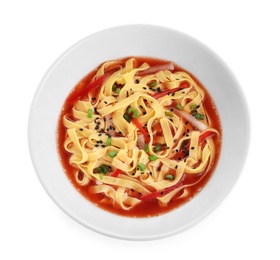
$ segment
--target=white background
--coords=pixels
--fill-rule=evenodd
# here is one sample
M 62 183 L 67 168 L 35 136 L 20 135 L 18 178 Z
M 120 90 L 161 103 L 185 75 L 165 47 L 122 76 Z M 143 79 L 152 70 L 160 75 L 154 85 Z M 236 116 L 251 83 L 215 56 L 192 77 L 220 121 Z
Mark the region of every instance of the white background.
M 112 0 L 86 1 L 26 1 L 0 1 L 0 58 L 1 110 L 0 145 L 1 157 L 0 206 L 0 259 L 97 259 L 97 255 L 103 259 L 141 259 L 148 258 L 167 259 L 178 257 L 185 259 L 280 259 L 279 245 L 280 239 L 280 167 L 279 108 L 280 42 L 279 35 L 280 16 L 277 1 L 268 0 L 264 1 L 193 1 Z M 251 134 L 250 147 L 246 163 L 236 185 L 223 202 L 208 216 L 192 228 L 174 236 L 154 241 L 126 241 L 115 239 L 98 234 L 85 228 L 71 219 L 60 210 L 48 196 L 40 184 L 32 165 L 29 154 L 27 138 L 27 126 L 29 110 L 34 93 L 41 79 L 51 64 L 67 49 L 78 41 L 95 32 L 114 26 L 134 23 L 151 24 L 165 26 L 184 32 L 204 43 L 220 56 L 236 76 L 243 89 L 249 108 L 251 120 Z

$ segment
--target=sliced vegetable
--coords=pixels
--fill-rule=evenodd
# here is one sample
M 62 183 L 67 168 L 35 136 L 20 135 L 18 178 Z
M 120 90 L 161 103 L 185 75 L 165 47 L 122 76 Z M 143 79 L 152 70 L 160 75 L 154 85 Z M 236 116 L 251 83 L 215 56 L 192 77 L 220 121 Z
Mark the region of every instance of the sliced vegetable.
M 176 110 L 173 111 L 182 117 L 190 123 L 196 128 L 201 131 L 205 131 L 208 127 L 208 126 L 204 124 L 204 123 L 197 119 L 195 117 L 188 113 L 184 111 L 181 111 L 176 109 Z
M 211 137 L 215 134 L 218 133 L 213 129 L 210 128 L 208 129 L 202 133 L 200 135 L 198 140 L 198 144 L 201 145 L 207 138 Z M 186 146 L 186 149 L 189 150 L 190 148 L 190 144 L 189 142 Z
M 117 177 L 122 171 L 123 170 L 117 169 L 116 169 L 111 176 L 113 177 Z
M 199 144 L 203 143 L 207 138 L 211 137 L 216 134 L 216 131 L 212 130 L 213 129 L 208 129 L 208 130 L 200 134 L 199 139 Z
M 143 200 L 150 200 L 155 199 L 162 196 L 166 195 L 171 192 L 177 188 L 181 187 L 183 184 L 183 182 L 184 176 L 181 180 L 174 185 L 170 187 L 165 189 L 162 191 L 158 191 L 145 195 L 141 196 L 140 199 Z
M 189 87 L 189 84 L 186 82 L 182 82 L 184 83 L 181 83 L 179 87 L 172 89 L 166 89 L 161 92 L 157 93 L 151 96 L 154 98 L 157 99 L 162 97 L 168 95 L 175 93 L 178 91 L 182 90 Z
M 149 148 L 148 144 L 145 144 L 145 152 L 148 153 L 149 152 Z
M 110 168 L 110 167 L 106 165 L 103 165 L 99 166 L 97 169 L 96 167 L 97 172 L 105 174 L 109 172 Z
M 150 88 L 151 87 L 152 88 L 158 85 L 158 82 L 157 81 L 153 81 L 148 84 Z
M 141 76 L 145 76 L 145 75 L 157 73 L 157 72 L 165 70 L 170 70 L 170 71 L 174 70 L 174 64 L 171 62 L 167 62 L 167 63 L 156 65 L 148 68 L 142 71 L 137 72 L 137 74 L 135 75 Z
M 154 152 L 158 152 L 162 149 L 162 145 L 161 144 L 157 144 L 153 149 Z
M 191 105 L 190 109 L 191 107 L 191 111 L 192 110 L 196 109 L 197 107 L 196 103 L 195 105 L 194 103 L 193 105 Z
M 90 118 L 92 118 L 93 114 L 93 110 L 92 109 L 88 109 L 87 117 Z
M 133 112 L 133 118 L 137 118 L 139 113 L 139 112 L 136 108 Z
M 157 156 L 153 154 L 154 155 L 149 156 L 149 160 L 152 161 L 154 161 L 158 159 L 158 157 Z
M 146 141 L 147 142 L 148 142 L 150 138 L 149 139 L 149 135 L 147 131 L 146 130 L 138 120 L 137 118 L 132 118 L 131 120 L 132 122 L 144 136 Z
M 165 116 L 172 117 L 175 115 L 170 111 L 165 111 Z
M 131 119 L 129 115 L 128 114 L 124 114 L 123 116 L 125 120 L 129 123 L 131 122 Z
M 177 103 L 176 106 L 177 109 L 182 110 L 183 110 L 183 109 L 182 105 Z
M 145 139 L 144 135 L 140 132 L 138 132 L 137 135 L 137 145 L 140 150 L 144 150 L 145 148 Z
M 165 177 L 166 180 L 174 180 L 175 176 L 174 178 L 174 175 L 170 174 L 166 174 Z
M 142 125 L 138 120 L 137 118 L 139 113 L 138 109 L 134 109 L 131 107 L 129 107 L 126 112 L 123 116 L 126 121 L 130 123 L 131 122 L 133 123 L 144 136 L 146 142 L 150 141 L 149 140 L 149 135 L 148 133 Z
M 139 163 L 138 166 L 140 170 L 140 171 L 144 171 L 146 168 L 146 167 L 143 163 Z
M 109 152 L 108 155 L 109 157 L 114 158 L 117 154 L 118 152 L 115 150 L 113 150 Z
M 106 146 L 111 146 L 112 141 L 112 137 L 108 137 L 106 141 Z
M 131 107 L 130 107 L 127 109 L 127 113 L 128 115 L 132 113 L 133 112 L 133 108 Z
M 193 112 L 192 114 L 196 119 L 203 120 L 205 117 L 206 116 L 197 112 Z
M 69 96 L 71 97 L 68 100 L 68 102 L 73 102 L 77 100 L 81 97 L 88 93 L 88 92 L 96 89 L 102 86 L 102 85 L 109 76 L 108 74 L 103 74 L 103 75 L 99 77 L 99 78 L 95 80 L 91 83 L 89 84 L 79 92 L 78 91 L 76 95 Z

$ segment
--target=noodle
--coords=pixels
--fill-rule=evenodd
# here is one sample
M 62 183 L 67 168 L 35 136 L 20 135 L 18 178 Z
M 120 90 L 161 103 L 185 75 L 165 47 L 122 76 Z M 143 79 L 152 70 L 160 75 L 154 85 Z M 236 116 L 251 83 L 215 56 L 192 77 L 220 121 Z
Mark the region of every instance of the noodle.
M 91 80 L 92 88 L 82 95 L 68 100 L 72 108 L 70 114 L 62 114 L 65 136 L 63 142 L 63 148 L 69 155 L 68 163 L 76 170 L 74 178 L 79 186 L 88 186 L 89 194 L 99 194 L 115 207 L 128 211 L 140 204 L 150 200 L 155 200 L 162 205 L 168 205 L 171 200 L 181 199 L 189 196 L 189 187 L 193 185 L 185 181 L 186 176 L 199 176 L 199 181 L 210 171 L 217 156 L 217 147 L 215 138 L 220 137 L 220 130 L 213 127 L 207 109 L 204 104 L 205 92 L 188 72 L 181 70 L 173 70 L 165 69 L 163 64 L 159 70 L 155 64 L 154 73 L 150 74 L 151 68 L 148 62 L 139 63 L 138 58 L 126 58 L 125 63 L 117 60 L 105 62 L 99 67 Z

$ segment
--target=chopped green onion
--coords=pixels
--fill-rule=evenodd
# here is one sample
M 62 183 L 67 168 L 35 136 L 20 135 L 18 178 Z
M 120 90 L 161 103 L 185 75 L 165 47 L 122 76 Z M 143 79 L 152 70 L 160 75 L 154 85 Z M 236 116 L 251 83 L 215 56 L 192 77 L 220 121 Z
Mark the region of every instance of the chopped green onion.
M 144 171 L 146 168 L 146 167 L 143 163 L 139 163 L 138 166 L 140 170 L 140 171 Z
M 145 144 L 145 148 L 144 149 L 147 154 L 149 152 L 149 148 L 148 144 Z
M 165 177 L 165 179 L 170 180 L 174 180 L 174 176 L 171 174 L 166 174 Z
M 116 91 L 117 85 L 115 84 L 113 84 L 112 89 L 112 91 Z
M 196 103 L 195 105 L 194 103 L 193 105 L 191 105 L 190 109 L 191 107 L 191 111 L 192 110 L 196 109 L 197 107 Z
M 161 150 L 162 146 L 161 144 L 157 144 L 153 149 L 154 152 L 159 152 Z
M 87 117 L 90 118 L 92 118 L 93 114 L 93 110 L 92 109 L 88 109 Z
M 183 109 L 182 105 L 178 104 L 176 104 L 176 108 L 180 109 L 178 110 L 183 110 Z
M 151 155 L 150 157 L 149 155 L 149 160 L 154 161 L 158 159 L 159 158 L 155 155 Z
M 110 138 L 109 136 L 108 139 L 106 141 L 106 146 L 111 146 L 112 140 L 111 136 Z
M 199 113 L 194 113 L 193 115 L 196 119 L 203 120 L 205 116 Z
M 100 173 L 103 173 L 104 174 L 109 172 L 109 167 L 105 165 L 103 165 L 99 166 L 96 170 Z
M 100 179 L 101 181 L 104 175 L 104 173 L 100 173 Z
M 122 88 L 116 88 L 116 91 L 115 91 L 118 95 L 120 93 L 121 89 Z
M 170 111 L 165 111 L 165 116 L 173 117 L 175 115 Z
M 127 110 L 127 114 L 131 114 L 129 113 L 133 112 L 133 108 L 131 107 L 130 106 Z
M 129 123 L 131 122 L 131 119 L 128 114 L 124 114 L 124 116 L 123 116 L 125 120 Z
M 118 152 L 115 150 L 113 150 L 109 152 L 108 155 L 109 157 L 114 158 L 117 154 Z
M 133 113 L 133 118 L 137 118 L 138 116 L 139 111 L 136 109 L 135 109 Z
M 152 88 L 156 86 L 157 86 L 158 82 L 156 81 L 151 82 L 149 83 L 149 87 L 153 87 Z

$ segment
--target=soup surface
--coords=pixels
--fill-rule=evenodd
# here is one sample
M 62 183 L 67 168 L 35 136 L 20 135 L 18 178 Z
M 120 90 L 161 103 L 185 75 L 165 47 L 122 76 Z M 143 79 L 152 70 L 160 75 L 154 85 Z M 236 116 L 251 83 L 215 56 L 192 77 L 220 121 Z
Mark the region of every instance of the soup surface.
M 58 151 L 63 168 L 68 177 L 74 186 L 83 196 L 102 209 L 124 216 L 135 217 L 145 217 L 156 216 L 170 211 L 182 205 L 191 199 L 204 187 L 211 176 L 217 164 L 221 147 L 221 127 L 218 112 L 210 95 L 194 75 L 169 61 L 159 59 L 143 57 L 128 57 L 104 62 L 82 79 L 73 89 L 64 102 L 58 122 L 57 143 Z

